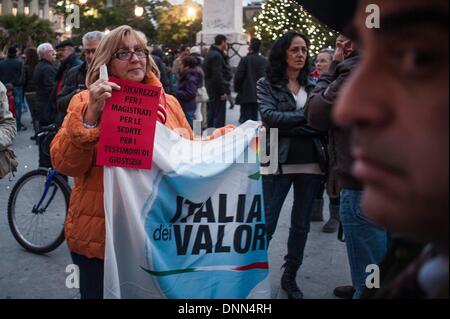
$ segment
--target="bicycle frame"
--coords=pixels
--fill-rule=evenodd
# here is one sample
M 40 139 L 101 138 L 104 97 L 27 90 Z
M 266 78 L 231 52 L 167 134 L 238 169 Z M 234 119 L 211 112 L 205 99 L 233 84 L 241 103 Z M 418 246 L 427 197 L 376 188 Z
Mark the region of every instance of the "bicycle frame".
M 57 175 L 56 171 L 52 169 L 51 168 L 47 177 L 45 185 L 44 192 L 39 201 L 38 204 L 33 207 L 32 212 L 32 213 L 37 214 L 43 214 L 46 210 L 52 201 L 55 195 L 57 190 L 56 186 L 54 186 L 52 193 L 49 199 L 43 208 L 40 208 L 46 197 L 54 179 Z

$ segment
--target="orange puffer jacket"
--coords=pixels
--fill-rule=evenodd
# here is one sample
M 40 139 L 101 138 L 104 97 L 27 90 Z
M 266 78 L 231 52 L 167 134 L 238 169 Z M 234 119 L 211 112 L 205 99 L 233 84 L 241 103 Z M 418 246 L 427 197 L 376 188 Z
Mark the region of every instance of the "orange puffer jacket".
M 68 113 L 61 128 L 51 144 L 51 155 L 53 167 L 59 172 L 65 175 L 75 177 L 75 184 L 71 196 L 68 214 L 65 225 L 65 234 L 68 246 L 70 251 L 90 258 L 104 259 L 105 241 L 105 224 L 103 198 L 103 168 L 95 165 L 100 132 L 100 128 L 86 129 L 83 125 L 83 118 L 88 105 L 89 97 L 89 91 L 83 91 L 72 98 L 68 109 Z M 192 138 L 193 134 L 180 105 L 174 97 L 164 93 L 165 97 L 167 117 L 165 125 L 171 129 L 181 128 Z M 162 87 L 160 81 L 152 74 L 147 74 L 147 84 Z M 219 132 L 215 132 L 214 137 L 222 135 L 228 127 L 224 127 Z

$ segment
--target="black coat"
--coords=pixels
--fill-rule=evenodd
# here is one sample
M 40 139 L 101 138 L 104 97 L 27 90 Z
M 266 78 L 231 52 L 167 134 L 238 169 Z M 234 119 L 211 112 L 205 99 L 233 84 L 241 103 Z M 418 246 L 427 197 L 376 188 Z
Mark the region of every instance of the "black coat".
M 163 61 L 159 56 L 153 55 L 152 56 L 152 57 L 160 72 L 160 80 L 166 93 L 171 94 L 173 94 L 173 88 L 171 76 L 171 70 L 165 65 Z
M 180 103 L 184 112 L 194 112 L 196 109 L 196 97 L 198 89 L 202 86 L 203 80 L 203 76 L 200 67 L 196 67 L 188 70 L 185 74 L 182 74 L 178 84 L 177 90 L 175 96 Z
M 234 80 L 234 89 L 238 94 L 236 100 L 236 104 L 240 104 L 257 103 L 257 95 L 256 84 L 258 80 L 265 76 L 266 69 L 268 63 L 266 58 L 259 53 L 250 53 L 241 60 L 237 69 Z
M 269 154 L 269 149 L 270 129 L 274 128 L 278 129 L 278 162 L 281 164 L 298 164 L 319 163 L 325 173 L 327 166 L 327 155 L 325 151 L 324 138 L 323 132 L 315 130 L 307 125 L 307 121 L 303 110 L 297 110 L 296 102 L 292 93 L 287 86 L 287 83 L 271 83 L 267 78 L 263 78 L 258 81 L 257 86 L 258 104 L 263 124 L 267 129 L 267 154 Z M 314 81 L 310 79 L 305 89 L 309 95 L 314 86 Z
M 62 62 L 57 71 L 56 78 L 56 83 L 51 93 L 50 104 L 50 108 L 51 112 L 50 116 L 50 120 L 52 123 L 56 121 L 56 117 L 58 113 L 57 110 L 57 96 L 62 90 L 63 86 L 64 80 L 68 73 L 73 67 L 78 66 L 83 64 L 83 61 L 79 59 L 77 55 L 72 54 Z M 58 84 L 61 83 L 61 91 L 58 93 Z
M 33 79 L 35 66 L 33 66 L 29 64 L 24 64 L 22 69 L 21 80 L 22 85 L 24 89 L 24 92 L 35 92 L 36 90 L 36 86 Z
M 8 57 L 8 58 L 2 61 L 0 61 L 0 82 L 4 83 L 5 86 L 8 82 L 9 83 L 13 84 L 13 86 L 20 86 L 22 85 L 20 79 L 21 81 L 22 66 L 22 62 L 18 58 L 14 58 Z
M 213 45 L 210 49 L 205 59 L 204 63 L 205 83 L 208 94 L 211 100 L 218 100 L 222 96 L 226 94 L 230 94 L 230 87 L 232 76 L 231 69 L 226 57 L 220 49 Z
M 51 94 L 55 86 L 55 81 L 57 70 L 55 66 L 49 62 L 45 60 L 41 60 L 36 66 L 34 72 L 33 78 L 36 86 L 36 106 L 38 114 L 38 121 L 48 123 L 52 122 L 51 115 L 52 111 L 50 102 Z
M 332 120 L 332 111 L 338 97 L 340 91 L 358 64 L 360 58 L 356 53 L 340 63 L 333 62 L 328 73 L 324 74 L 319 78 L 316 86 L 310 95 L 305 106 L 305 111 L 309 125 L 319 130 L 328 131 L 329 139 L 328 151 L 330 158 L 330 167 L 338 174 L 340 183 L 344 188 L 358 190 L 362 189 L 362 184 L 353 177 L 351 171 L 353 160 L 350 147 L 351 133 L 349 129 L 335 126 Z
M 62 124 L 62 121 L 67 113 L 67 109 L 72 98 L 78 92 L 86 89 L 85 83 L 87 71 L 87 63 L 85 62 L 82 64 L 74 67 L 69 70 L 64 78 L 62 87 L 61 91 L 56 98 L 57 119 L 56 121 L 58 125 Z

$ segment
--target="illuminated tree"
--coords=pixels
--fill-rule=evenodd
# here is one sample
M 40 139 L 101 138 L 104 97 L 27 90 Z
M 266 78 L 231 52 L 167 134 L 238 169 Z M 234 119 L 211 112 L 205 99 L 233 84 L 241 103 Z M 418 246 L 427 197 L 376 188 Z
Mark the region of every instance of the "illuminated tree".
M 42 19 L 35 15 L 31 16 L 19 15 L 15 16 L 11 15 L 0 16 L 0 51 L 14 44 L 18 44 L 23 47 L 34 46 L 44 42 L 50 41 L 54 38 L 54 34 L 51 23 L 50 21 Z
M 254 19 L 256 24 L 255 29 L 255 35 L 263 40 L 266 45 L 275 41 L 285 33 L 289 31 L 295 31 L 303 33 L 310 39 L 311 43 L 310 50 L 313 55 L 317 54 L 320 49 L 327 47 L 333 47 L 336 37 L 336 33 L 319 22 L 314 18 L 305 10 L 295 2 L 288 0 L 265 0 L 262 5 L 262 11 L 259 16 Z
M 181 44 L 195 45 L 195 36 L 201 29 L 202 7 L 200 4 L 191 0 L 185 0 L 184 3 L 163 7 L 158 11 L 157 20 L 157 38 L 158 42 L 172 48 L 178 48 Z
M 67 6 L 74 4 L 78 5 L 80 9 L 80 28 L 72 28 L 72 37 L 76 42 L 80 42 L 83 34 L 90 31 L 97 30 L 103 31 L 107 29 L 111 30 L 120 25 L 126 24 L 145 33 L 150 42 L 154 41 L 156 37 L 156 31 L 155 22 L 158 10 L 160 10 L 160 6 L 167 6 L 169 2 L 162 0 L 138 0 L 134 1 L 114 0 L 112 2 L 113 6 L 107 7 L 107 0 L 90 0 L 86 1 L 74 0 L 61 0 L 56 3 L 55 7 L 56 13 L 61 14 L 66 18 L 71 11 L 67 12 Z M 136 16 L 135 11 L 135 6 L 139 6 L 144 9 L 141 16 Z

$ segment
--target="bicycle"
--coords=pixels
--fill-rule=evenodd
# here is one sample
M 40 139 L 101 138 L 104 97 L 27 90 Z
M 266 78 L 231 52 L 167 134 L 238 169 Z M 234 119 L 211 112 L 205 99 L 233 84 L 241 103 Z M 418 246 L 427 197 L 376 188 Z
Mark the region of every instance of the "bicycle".
M 51 252 L 61 245 L 64 240 L 64 224 L 69 204 L 71 189 L 67 181 L 52 168 L 40 168 L 29 172 L 20 178 L 14 186 L 9 197 L 8 204 L 8 223 L 13 235 L 20 245 L 32 253 L 41 254 Z M 46 138 L 56 134 L 56 126 L 52 125 L 47 127 L 43 127 L 38 135 L 44 141 L 51 142 L 51 138 Z

